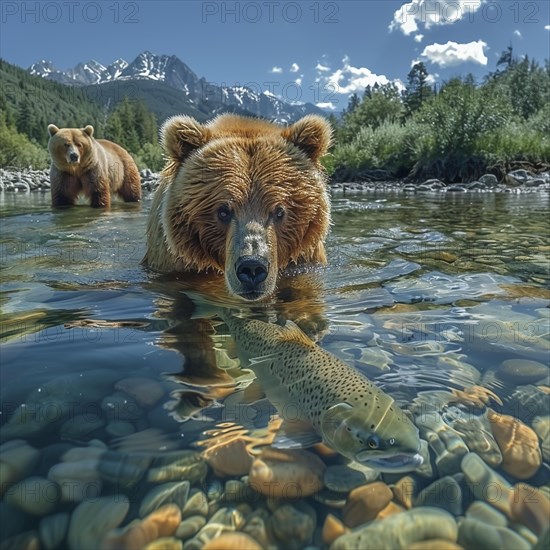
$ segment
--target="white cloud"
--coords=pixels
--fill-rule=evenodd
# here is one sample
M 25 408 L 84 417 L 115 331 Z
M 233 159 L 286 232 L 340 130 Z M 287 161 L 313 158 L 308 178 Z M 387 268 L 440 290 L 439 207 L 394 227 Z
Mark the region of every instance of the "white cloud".
M 515 31 L 514 29 L 513 35 L 518 36 L 516 37 L 522 38 L 522 34 L 517 28 Z
M 351 65 L 349 57 L 346 55 L 342 60 L 342 67 L 327 75 L 320 75 L 320 82 L 324 84 L 324 89 L 328 92 L 339 94 L 350 94 L 356 92 L 362 93 L 367 85 L 373 86 L 377 81 L 380 84 L 386 84 L 391 81 L 384 75 L 378 75 L 374 73 L 369 69 L 364 67 L 355 67 Z
M 300 68 L 298 64 L 296 63 L 292 63 L 291 68 L 290 66 L 290 71 L 291 73 L 295 73 L 299 71 Z
M 319 61 L 315 67 L 315 71 L 316 70 L 320 72 L 326 72 L 330 71 L 330 67 L 326 65 L 322 65 Z
M 544 29 L 550 31 L 550 25 L 545 25 Z
M 333 111 L 337 108 L 335 104 L 330 102 L 318 102 L 320 103 L 316 103 L 316 106 L 321 109 L 329 110 Z
M 418 34 L 414 36 L 414 40 L 419 43 L 423 40 L 424 36 L 423 34 Z
M 301 76 L 299 77 L 295 80 L 295 84 L 298 86 L 301 86 L 302 84 L 303 79 L 303 75 L 299 75 Z
M 432 26 L 452 24 L 457 22 L 464 18 L 472 18 L 474 13 L 480 8 L 484 0 L 411 0 L 410 2 L 402 4 L 400 8 L 394 12 L 393 19 L 389 26 L 389 30 L 399 29 L 406 35 L 417 32 L 419 28 L 419 23 L 423 23 L 427 30 Z
M 283 71 L 282 67 L 275 66 L 269 71 L 274 74 L 279 74 L 283 72 Z
M 461 44 L 450 41 L 445 44 L 440 44 L 436 43 L 425 47 L 424 51 L 422 52 L 421 56 L 429 61 L 442 67 L 442 68 L 455 66 L 465 62 L 473 62 L 482 65 L 487 65 L 488 60 L 483 49 L 488 45 L 481 40 L 470 42 L 471 43 Z

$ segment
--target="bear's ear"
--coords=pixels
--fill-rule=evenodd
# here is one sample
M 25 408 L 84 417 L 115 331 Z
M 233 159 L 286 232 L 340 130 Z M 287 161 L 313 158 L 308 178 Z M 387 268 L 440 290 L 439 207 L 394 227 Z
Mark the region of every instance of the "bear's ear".
M 307 115 L 289 127 L 282 131 L 283 138 L 292 143 L 301 150 L 314 162 L 327 153 L 331 140 L 332 129 L 327 120 L 320 116 L 312 115 Z
M 47 129 L 50 136 L 50 137 L 56 134 L 59 130 L 59 128 L 53 124 L 49 124 Z
M 160 130 L 160 142 L 165 152 L 170 159 L 181 162 L 195 150 L 206 144 L 211 139 L 211 131 L 191 117 L 178 115 L 170 118 L 165 121 Z
M 88 136 L 92 137 L 94 132 L 94 130 L 93 126 L 89 125 L 87 125 L 83 130 Z

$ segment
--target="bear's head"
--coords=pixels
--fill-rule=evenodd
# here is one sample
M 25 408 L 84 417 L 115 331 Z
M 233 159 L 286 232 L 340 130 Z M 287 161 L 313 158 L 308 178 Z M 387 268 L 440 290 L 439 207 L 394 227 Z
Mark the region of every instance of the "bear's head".
M 169 250 L 185 268 L 199 271 L 213 269 L 223 272 L 229 292 L 248 300 L 258 300 L 274 292 L 279 272 L 291 264 L 301 262 L 325 263 L 324 242 L 330 223 L 330 208 L 325 175 L 319 162 L 329 147 L 331 136 L 330 124 L 321 117 L 310 115 L 285 128 L 264 121 L 232 115 L 223 115 L 203 126 L 190 117 L 177 116 L 167 120 L 161 129 L 161 141 L 168 161 L 162 176 L 169 182 L 163 201 L 162 221 Z
M 93 136 L 94 129 L 90 124 L 83 129 L 75 128 L 63 128 L 61 129 L 51 123 L 48 127 L 49 138 L 48 148 L 52 158 L 59 168 L 64 169 L 73 169 L 79 166 L 85 160 L 88 153 L 91 149 L 91 143 Z

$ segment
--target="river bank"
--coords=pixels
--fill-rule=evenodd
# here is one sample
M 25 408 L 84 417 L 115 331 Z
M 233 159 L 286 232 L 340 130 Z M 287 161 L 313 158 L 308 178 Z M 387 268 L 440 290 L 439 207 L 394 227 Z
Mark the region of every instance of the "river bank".
M 413 183 L 401 180 L 386 180 L 384 171 L 372 171 L 370 180 L 341 182 L 331 180 L 329 184 L 331 190 L 334 194 L 353 192 L 404 192 L 408 193 L 425 192 L 477 192 L 507 193 L 550 192 L 550 172 L 533 173 L 521 168 L 508 173 L 500 180 L 492 174 L 485 174 L 475 181 L 466 183 L 450 183 L 437 179 L 428 179 L 420 183 Z M 23 192 L 50 191 L 49 171 L 28 169 L 20 170 L 2 169 L 0 171 L 0 192 Z M 147 169 L 140 171 L 142 186 L 143 191 L 154 191 L 158 185 L 160 174 Z

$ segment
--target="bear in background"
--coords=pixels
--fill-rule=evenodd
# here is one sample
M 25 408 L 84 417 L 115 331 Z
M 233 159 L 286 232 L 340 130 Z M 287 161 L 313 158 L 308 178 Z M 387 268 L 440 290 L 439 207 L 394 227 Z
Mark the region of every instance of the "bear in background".
M 52 161 L 50 172 L 52 207 L 73 206 L 78 196 L 82 194 L 89 199 L 92 207 L 109 207 L 111 202 L 111 193 L 116 193 L 126 202 L 139 202 L 141 197 L 141 182 L 138 168 L 129 153 L 119 145 L 104 139 L 93 139 L 94 128 L 90 125 L 82 129 L 74 128 L 60 128 L 50 123 L 48 130 L 50 136 L 48 147 Z
M 226 286 L 231 294 L 252 302 L 274 294 L 279 273 L 290 265 L 326 263 L 324 244 L 330 222 L 330 205 L 325 174 L 319 161 L 330 145 L 331 127 L 323 117 L 309 115 L 290 126 L 283 127 L 262 120 L 225 114 L 204 125 L 187 116 L 176 116 L 167 120 L 161 129 L 161 142 L 168 161 L 161 175 L 161 183 L 154 196 L 147 227 L 147 251 L 142 263 L 162 273 L 213 271 L 224 274 Z

